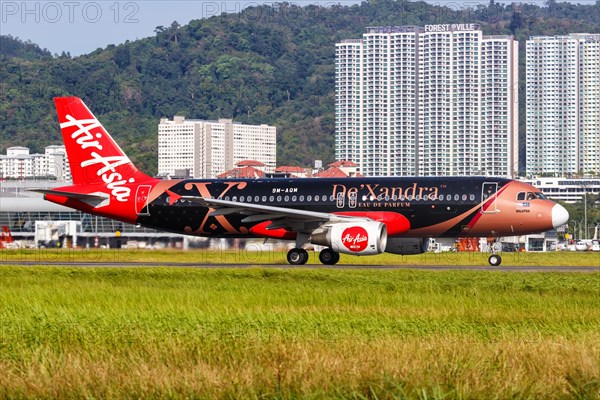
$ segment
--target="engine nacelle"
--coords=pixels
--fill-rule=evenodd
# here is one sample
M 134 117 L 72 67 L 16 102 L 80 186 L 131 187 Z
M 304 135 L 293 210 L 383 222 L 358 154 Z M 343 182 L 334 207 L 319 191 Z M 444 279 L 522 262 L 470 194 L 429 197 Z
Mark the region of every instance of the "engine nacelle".
M 387 238 L 387 229 L 384 223 L 372 221 L 374 222 L 340 223 L 336 223 L 326 227 L 322 230 L 314 233 L 310 236 L 310 243 L 331 247 L 335 251 L 340 253 L 358 255 L 373 255 L 382 253 L 386 248 Z
M 389 238 L 384 252 L 395 254 L 406 255 L 420 254 L 426 252 L 429 246 L 429 239 L 419 238 Z

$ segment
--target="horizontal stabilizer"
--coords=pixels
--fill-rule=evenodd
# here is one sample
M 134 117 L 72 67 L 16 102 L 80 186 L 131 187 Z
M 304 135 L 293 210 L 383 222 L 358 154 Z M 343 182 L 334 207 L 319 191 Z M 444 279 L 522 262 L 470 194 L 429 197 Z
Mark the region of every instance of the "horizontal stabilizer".
M 91 193 L 80 193 L 57 190 L 49 189 L 29 189 L 28 191 L 40 193 L 46 195 L 46 194 L 50 195 L 61 196 L 82 201 L 94 207 L 100 207 L 104 206 L 108 204 L 110 200 L 110 196 L 107 194 L 99 192 Z

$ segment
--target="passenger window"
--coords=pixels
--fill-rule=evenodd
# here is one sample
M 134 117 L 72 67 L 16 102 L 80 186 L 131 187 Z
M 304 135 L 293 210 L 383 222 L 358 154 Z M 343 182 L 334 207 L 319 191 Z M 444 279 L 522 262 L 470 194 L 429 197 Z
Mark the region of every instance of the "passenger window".
M 275 200 L 274 196 L 271 195 L 269 198 L 269 200 L 271 203 L 274 202 L 274 198 Z
M 245 196 L 240 196 L 240 202 L 244 202 L 245 200 Z

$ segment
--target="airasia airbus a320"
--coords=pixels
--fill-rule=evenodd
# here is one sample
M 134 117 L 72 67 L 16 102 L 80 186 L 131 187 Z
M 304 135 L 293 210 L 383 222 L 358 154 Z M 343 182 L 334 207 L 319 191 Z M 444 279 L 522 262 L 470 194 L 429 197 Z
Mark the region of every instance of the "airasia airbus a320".
M 333 265 L 339 261 L 340 253 L 355 255 L 373 255 L 385 252 L 397 254 L 417 254 L 425 251 L 428 238 L 453 237 L 499 237 L 543 232 L 565 224 L 569 217 L 565 208 L 549 200 L 535 187 L 514 180 L 488 177 L 394 177 L 326 179 L 206 179 L 160 180 L 144 174 L 137 169 L 82 101 L 76 97 L 60 97 L 54 99 L 73 178 L 73 185 L 49 190 L 39 190 L 47 200 L 88 213 L 160 230 L 190 235 L 232 238 L 259 237 L 295 241 L 296 246 L 287 253 L 289 264 L 305 264 L 309 257 L 303 246 L 310 244 L 325 246 L 318 256 L 322 264 Z M 492 254 L 489 259 L 490 265 L 500 265 L 500 255 Z

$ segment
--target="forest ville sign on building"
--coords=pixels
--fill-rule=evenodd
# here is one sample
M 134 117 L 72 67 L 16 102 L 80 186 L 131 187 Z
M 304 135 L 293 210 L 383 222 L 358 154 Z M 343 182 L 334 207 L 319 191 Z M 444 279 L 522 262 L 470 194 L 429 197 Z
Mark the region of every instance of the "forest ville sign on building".
M 479 24 L 467 23 L 460 24 L 445 24 L 429 25 L 425 25 L 424 28 L 425 32 L 440 32 L 463 31 L 471 31 L 480 30 Z

